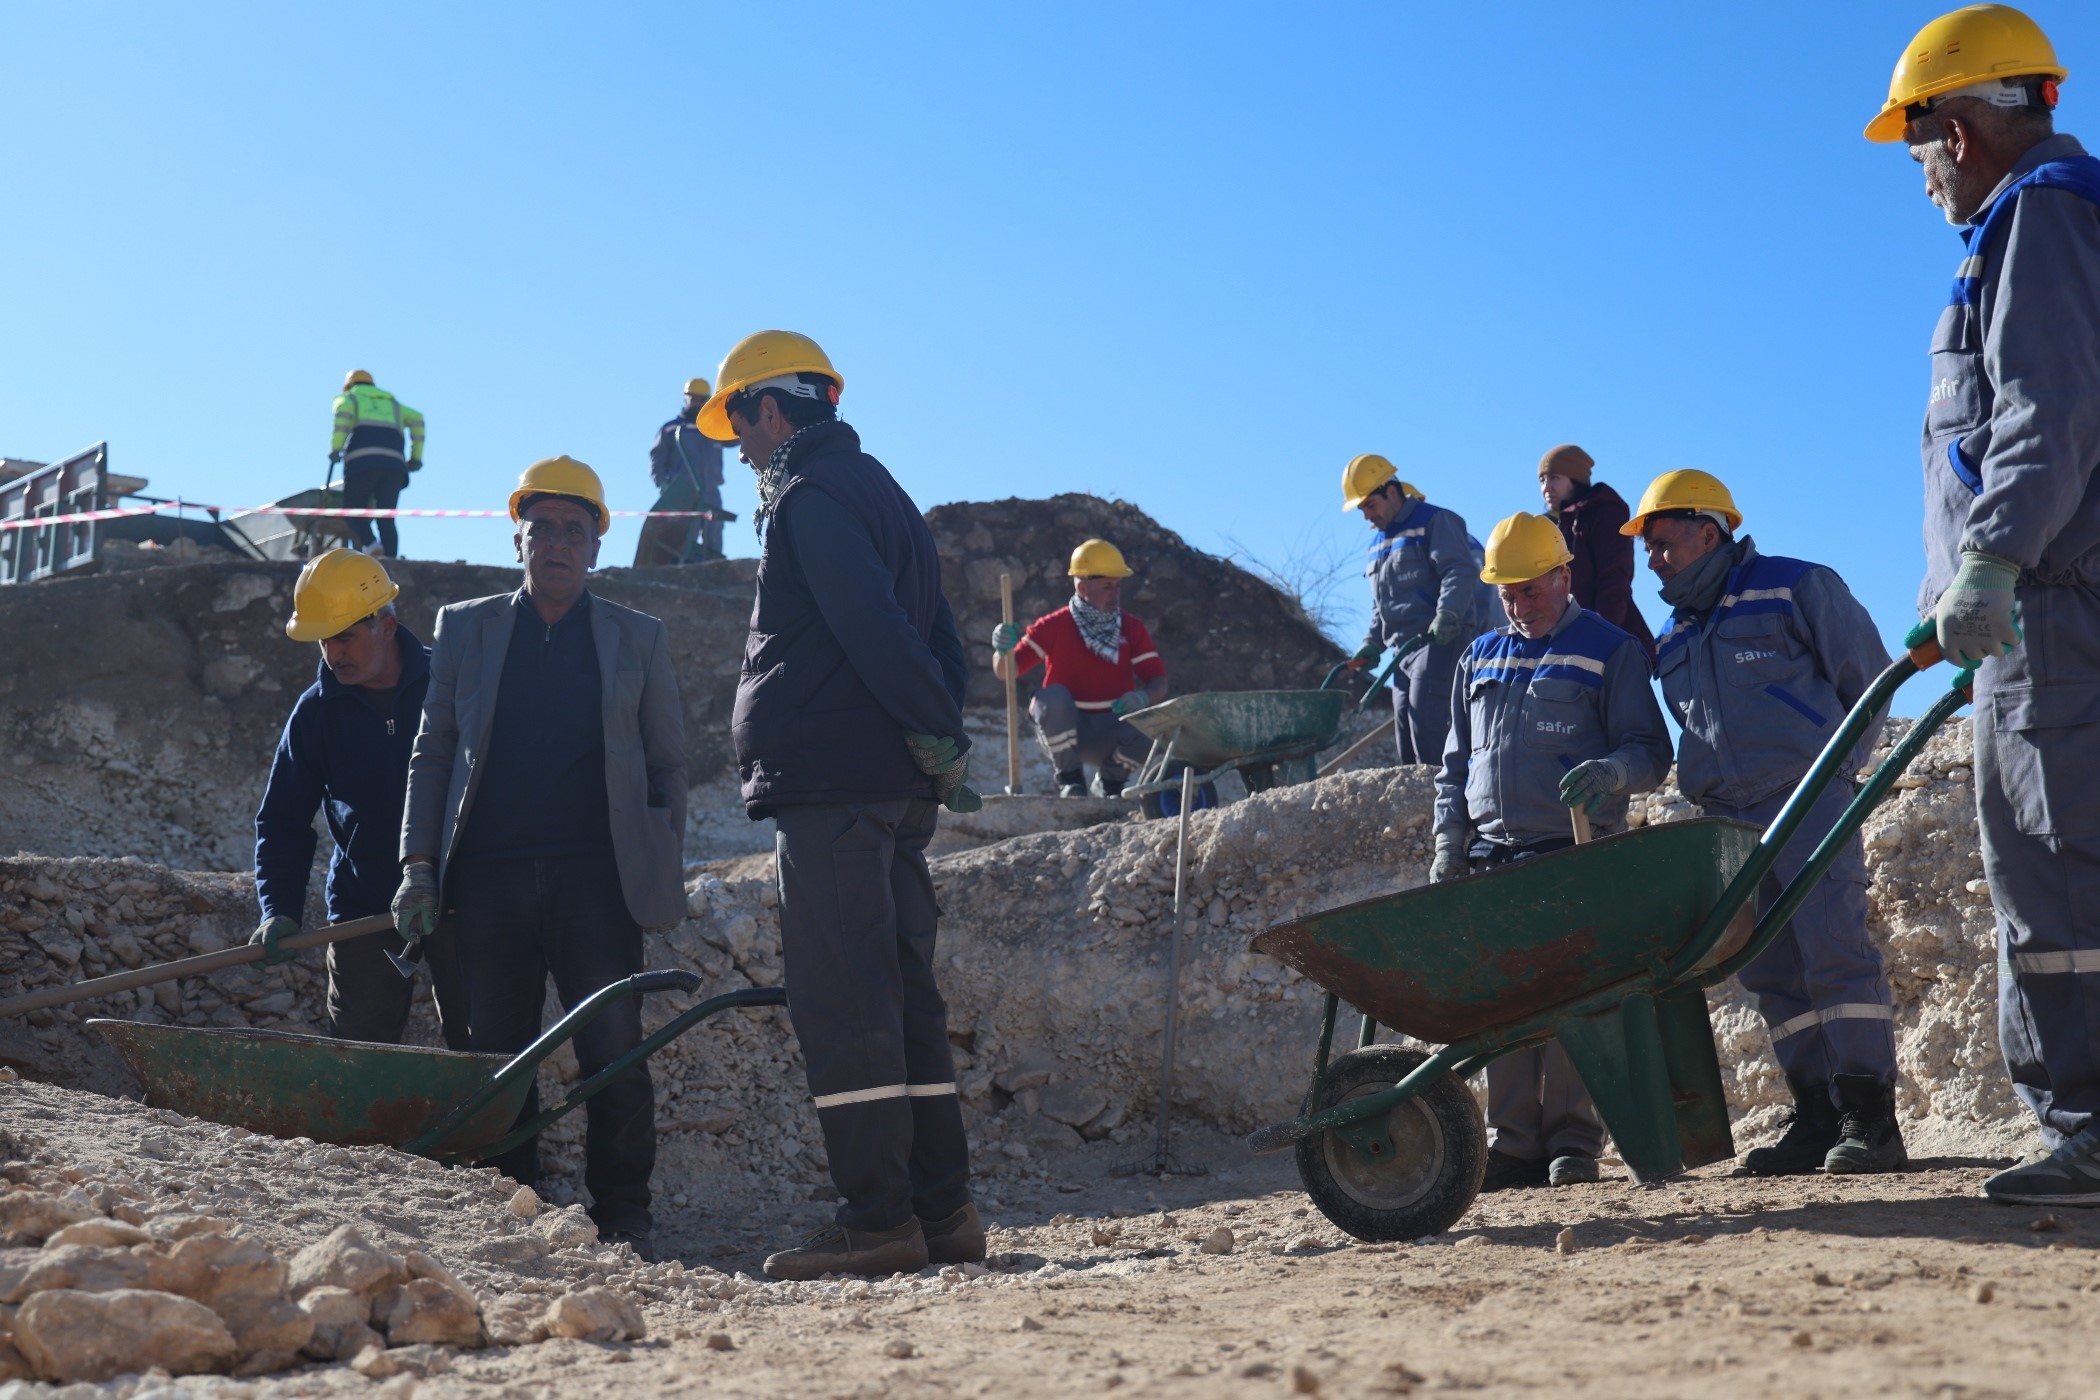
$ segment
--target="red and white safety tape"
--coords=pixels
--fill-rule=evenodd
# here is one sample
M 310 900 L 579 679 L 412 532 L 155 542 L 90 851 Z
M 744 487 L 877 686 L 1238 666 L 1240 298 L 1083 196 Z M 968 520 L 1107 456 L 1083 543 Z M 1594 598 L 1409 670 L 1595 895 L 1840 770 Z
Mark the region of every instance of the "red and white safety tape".
M 174 510 L 216 513 L 223 516 L 241 513 L 315 517 L 386 518 L 408 517 L 429 518 L 509 518 L 508 510 L 464 510 L 381 508 L 311 507 L 275 505 L 255 506 L 239 512 L 193 502 L 170 502 L 142 506 L 114 508 L 43 517 L 20 517 L 0 519 L 0 531 L 46 527 L 155 514 Z M 670 511 L 614 511 L 610 512 L 614 517 L 714 519 L 714 512 L 704 510 Z

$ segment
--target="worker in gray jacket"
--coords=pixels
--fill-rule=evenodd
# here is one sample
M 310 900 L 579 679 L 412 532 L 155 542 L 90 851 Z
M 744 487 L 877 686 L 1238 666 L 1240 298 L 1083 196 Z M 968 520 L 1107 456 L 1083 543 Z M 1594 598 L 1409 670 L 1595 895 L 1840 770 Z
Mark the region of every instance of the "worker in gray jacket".
M 1449 701 L 1452 720 L 1436 781 L 1434 882 L 1572 846 L 1571 807 L 1584 806 L 1600 834 L 1623 827 L 1629 793 L 1653 789 L 1669 771 L 1671 745 L 1641 645 L 1626 632 L 1576 604 L 1570 593 L 1572 555 L 1551 519 L 1519 513 L 1497 524 L 1486 547 L 1480 579 L 1495 586 L 1510 624 L 1475 640 L 1458 665 Z M 1597 1181 L 1604 1136 L 1601 1120 L 1567 1054 L 1557 1040 L 1495 1059 L 1487 1068 L 1489 1123 L 1495 1132 L 1482 1189 Z
M 1474 554 L 1461 516 L 1428 503 L 1414 487 L 1398 479 L 1395 466 L 1382 456 L 1366 453 L 1351 460 L 1343 474 L 1344 510 L 1358 510 L 1377 533 L 1369 549 L 1366 571 L 1373 588 L 1373 616 L 1364 644 L 1348 664 L 1357 671 L 1376 664 L 1385 652 L 1427 632 L 1432 641 L 1402 663 L 1392 681 L 1396 742 L 1401 763 L 1436 763 L 1449 727 L 1449 687 L 1461 648 L 1475 636 L 1487 615 Z
M 1926 192 L 1965 241 L 1952 294 L 1930 340 L 1931 384 L 1923 431 L 1926 566 L 1914 641 L 1936 634 L 1942 652 L 1958 665 L 1974 665 L 1976 787 L 1982 855 L 2000 937 L 2000 1044 L 2017 1093 L 2039 1119 L 2043 1151 L 1984 1183 L 1987 1197 L 2016 1204 L 2100 1206 L 2100 949 L 2100 805 L 2092 775 L 2100 772 L 2100 289 L 2100 162 L 2052 125 L 2057 83 L 2065 74 L 2046 35 L 2025 15 L 2006 6 L 1984 4 L 1937 18 L 1902 51 L 1884 108 L 1865 131 L 1869 140 L 1903 141 L 1924 170 Z
M 1678 786 L 1708 814 L 1769 826 L 1845 715 L 1890 661 L 1870 617 L 1835 572 L 1817 564 L 1759 553 L 1750 538 L 1733 538 L 1743 519 L 1724 483 L 1703 472 L 1681 469 L 1655 479 L 1623 532 L 1641 537 L 1674 615 L 1658 642 L 1658 668 L 1665 699 L 1683 728 L 1678 755 Z M 1850 1174 L 1899 1170 L 1908 1161 L 1894 1114 L 1895 1057 L 1891 994 L 1878 950 L 1867 932 L 1866 869 L 1858 833 L 1769 947 L 1739 977 L 1755 997 L 1794 1100 L 1793 1117 L 1778 1144 L 1750 1151 L 1742 1170 L 1747 1175 Z M 1760 908 L 1771 906 L 1854 796 L 1850 777 L 1869 761 L 1885 714 L 1866 730 L 1842 772 L 1821 795 L 1759 889 Z

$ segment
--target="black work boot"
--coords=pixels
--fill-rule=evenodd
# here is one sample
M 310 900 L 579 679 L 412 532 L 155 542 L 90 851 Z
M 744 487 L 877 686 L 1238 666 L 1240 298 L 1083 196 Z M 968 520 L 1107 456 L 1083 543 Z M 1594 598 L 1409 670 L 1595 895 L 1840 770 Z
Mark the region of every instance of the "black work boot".
M 1840 1127 L 1838 1139 L 1828 1152 L 1823 1168 L 1827 1174 L 1868 1174 L 1901 1171 L 1907 1167 L 1907 1154 L 1895 1116 L 1893 1087 L 1868 1074 L 1839 1074 L 1832 1078 L 1839 1099 Z
M 1087 797 L 1087 788 L 1083 769 L 1058 772 L 1055 777 L 1060 797 Z
M 1492 1148 L 1489 1153 L 1481 1189 L 1482 1193 L 1546 1185 L 1549 1179 L 1549 1161 L 1544 1158 L 1531 1159 L 1518 1157 Z
M 1831 1100 L 1828 1084 L 1806 1083 L 1789 1077 L 1788 1082 L 1795 1105 L 1777 1144 L 1751 1150 L 1733 1175 L 1759 1177 L 1814 1174 L 1821 1169 L 1840 1136 L 1839 1112 Z
M 1100 779 L 1103 798 L 1113 798 L 1121 796 L 1126 780 L 1122 777 L 1113 777 L 1103 774 Z

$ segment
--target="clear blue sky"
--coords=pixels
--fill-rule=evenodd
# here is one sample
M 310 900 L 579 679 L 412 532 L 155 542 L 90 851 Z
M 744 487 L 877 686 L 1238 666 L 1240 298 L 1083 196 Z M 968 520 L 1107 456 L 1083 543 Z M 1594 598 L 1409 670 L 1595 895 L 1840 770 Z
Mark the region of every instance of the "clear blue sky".
M 364 366 L 430 418 L 429 461 L 403 505 L 499 505 L 525 462 L 564 451 L 597 465 L 622 509 L 650 503 L 644 452 L 688 374 L 706 374 L 744 332 L 781 325 L 817 336 L 847 377 L 844 412 L 922 504 L 1081 489 L 1131 499 L 1199 547 L 1269 560 L 1354 552 L 1363 527 L 1338 509 L 1338 472 L 1353 453 L 1378 450 L 1483 536 L 1496 517 L 1534 505 L 1533 464 L 1547 445 L 1579 441 L 1629 499 L 1658 471 L 1698 465 L 1729 481 L 1761 546 L 1838 566 L 1894 638 L 1905 627 L 1920 566 L 1917 432 L 1927 387 L 1924 343 L 1960 249 L 1902 151 L 1861 140 L 1900 47 L 1944 3 L 1824 3 L 1746 6 L 1084 5 L 9 5 L 4 18 L 11 134 L 0 155 L 10 214 L 0 229 L 0 453 L 48 459 L 107 438 L 115 466 L 189 498 L 253 504 L 320 480 L 331 399 L 346 368 Z M 2068 66 L 2062 129 L 2100 134 L 2100 6 L 2035 5 Z M 405 553 L 504 561 L 506 525 L 408 522 Z M 729 504 L 749 514 L 749 476 L 731 462 Z M 632 522 L 608 539 L 605 562 L 631 559 Z M 1362 585 L 1347 583 L 1344 632 L 1361 627 Z M 749 524 L 736 524 L 730 552 L 755 552 Z

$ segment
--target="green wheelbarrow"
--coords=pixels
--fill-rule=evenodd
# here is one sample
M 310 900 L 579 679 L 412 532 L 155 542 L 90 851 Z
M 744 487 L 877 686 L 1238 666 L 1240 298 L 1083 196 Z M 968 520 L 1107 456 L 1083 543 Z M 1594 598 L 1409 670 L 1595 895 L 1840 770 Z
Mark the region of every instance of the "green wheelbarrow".
M 1122 793 L 1140 799 L 1149 818 L 1178 816 L 1180 773 L 1185 767 L 1197 768 L 1195 808 L 1216 807 L 1215 779 L 1236 770 L 1251 793 L 1313 779 L 1318 771 L 1317 755 L 1336 741 L 1349 705 L 1346 693 L 1332 685 L 1348 669 L 1346 662 L 1331 669 L 1319 689 L 1198 693 L 1177 697 L 1126 715 L 1124 719 L 1153 742 L 1147 756 Z M 1373 680 L 1358 708 L 1380 693 L 1390 672 L 1428 641 L 1426 635 L 1407 642 Z
M 1485 1123 L 1464 1078 L 1503 1055 L 1557 1038 L 1570 1056 L 1635 1180 L 1648 1183 L 1736 1155 L 1705 993 L 1761 954 L 1937 729 L 1969 700 L 1967 671 L 1922 717 L 1875 772 L 1769 910 L 1753 915 L 1757 887 L 1881 709 L 1906 680 L 1941 659 L 1929 641 L 1889 666 L 1852 709 L 1767 830 L 1715 817 L 1645 827 L 1470 876 L 1338 908 L 1269 928 L 1251 946 L 1284 962 L 1327 991 L 1313 1082 L 1300 1118 L 1256 1131 L 1247 1141 L 1256 1153 L 1293 1148 L 1307 1194 L 1329 1220 L 1362 1240 L 1405 1240 L 1442 1232 L 1463 1216 L 1480 1189 L 1487 1153 Z M 1344 1000 L 1364 1013 L 1356 1050 L 1330 1058 L 1338 1008 Z M 1442 1048 L 1430 1053 L 1371 1042 L 1380 1024 Z
M 655 992 L 696 992 L 702 979 L 688 970 L 643 972 L 608 985 L 587 998 L 515 1056 L 348 1041 L 272 1031 L 169 1026 L 99 1018 L 85 1022 L 103 1035 L 145 1086 L 145 1103 L 264 1134 L 345 1145 L 389 1145 L 454 1166 L 499 1156 L 564 1116 L 693 1026 L 726 1009 L 785 1006 L 786 992 L 779 988 L 742 988 L 697 1003 L 573 1089 L 556 1105 L 519 1124 L 518 1117 L 539 1066 L 584 1026 L 616 1004 Z

